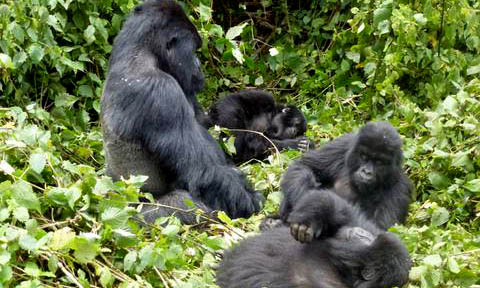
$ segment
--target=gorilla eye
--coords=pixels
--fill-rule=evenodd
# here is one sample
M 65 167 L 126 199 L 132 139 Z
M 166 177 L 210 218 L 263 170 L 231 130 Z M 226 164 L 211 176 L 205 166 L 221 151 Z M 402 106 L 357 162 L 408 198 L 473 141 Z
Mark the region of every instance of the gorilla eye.
M 286 113 L 290 111 L 290 108 L 286 107 L 288 108 L 283 108 L 282 111 L 282 113 Z
M 360 154 L 360 158 L 365 161 L 368 159 L 368 155 L 367 157 L 366 153 L 361 152 Z

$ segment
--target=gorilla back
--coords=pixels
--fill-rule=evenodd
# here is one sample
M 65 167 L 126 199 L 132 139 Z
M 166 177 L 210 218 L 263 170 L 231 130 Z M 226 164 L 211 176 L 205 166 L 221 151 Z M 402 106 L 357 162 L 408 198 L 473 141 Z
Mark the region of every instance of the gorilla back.
M 204 77 L 195 50 L 201 46 L 201 40 L 196 29 L 176 2 L 167 0 L 148 0 L 135 9 L 124 24 L 122 29 L 114 42 L 104 93 L 102 99 L 102 122 L 106 150 L 107 172 L 114 180 L 140 174 L 150 176 L 144 188 L 151 193 L 161 202 L 161 196 L 167 193 L 176 193 L 175 189 L 184 189 L 190 192 L 193 200 L 205 205 L 212 209 L 224 210 L 232 217 L 246 217 L 259 209 L 259 201 L 254 192 L 248 188 L 243 175 L 227 165 L 223 153 L 217 146 L 216 142 L 197 121 L 204 115 L 195 95 L 203 86 Z

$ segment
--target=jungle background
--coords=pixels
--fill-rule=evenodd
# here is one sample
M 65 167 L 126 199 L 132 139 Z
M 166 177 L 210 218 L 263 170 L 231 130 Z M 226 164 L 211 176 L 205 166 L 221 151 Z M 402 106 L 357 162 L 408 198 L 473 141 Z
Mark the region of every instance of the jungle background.
M 373 120 L 389 120 L 404 138 L 404 167 L 417 188 L 407 224 L 391 228 L 407 245 L 413 260 L 409 287 L 480 287 L 480 22 L 480 2 L 473 0 L 381 0 L 243 1 L 194 0 L 181 2 L 203 38 L 203 47 L 198 51 L 206 77 L 205 89 L 198 96 L 205 107 L 230 92 L 253 87 L 271 91 L 278 101 L 299 106 L 308 118 L 308 135 L 319 145 Z M 277 211 L 281 198 L 279 181 L 289 162 L 301 154 L 292 150 L 273 156 L 263 162 L 252 161 L 241 167 L 255 187 L 268 198 L 261 213 L 248 219 L 232 220 L 223 214 L 213 225 L 183 226 L 173 217 L 160 220 L 151 227 L 140 227 L 133 219 L 137 211 L 129 203 L 137 203 L 140 194 L 138 188 L 145 179 L 140 176 L 114 183 L 105 175 L 102 136 L 99 125 L 100 99 L 113 40 L 126 16 L 138 2 L 133 0 L 0 0 L 0 287 L 214 287 L 215 266 L 221 258 L 222 250 L 257 231 L 262 218 Z M 232 142 L 222 144 L 228 149 Z

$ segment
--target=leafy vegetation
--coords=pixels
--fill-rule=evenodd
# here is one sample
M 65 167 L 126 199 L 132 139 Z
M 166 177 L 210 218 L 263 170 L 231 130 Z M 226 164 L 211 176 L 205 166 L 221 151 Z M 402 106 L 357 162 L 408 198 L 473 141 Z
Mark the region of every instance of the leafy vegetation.
M 409 287 L 479 287 L 480 283 L 480 46 L 480 2 L 474 0 L 280 1 L 225 1 L 193 0 L 183 4 L 205 40 L 200 53 L 207 77 L 206 87 L 199 97 L 205 106 L 225 93 L 247 87 L 256 87 L 272 91 L 278 99 L 300 106 L 309 119 L 309 136 L 322 143 L 358 127 L 369 120 L 389 120 L 405 138 L 405 166 L 417 189 L 407 225 L 391 228 L 405 240 L 414 261 Z M 0 0 L 0 106 L 0 287 L 37 287 L 41 286 L 98 287 L 214 287 L 214 268 L 223 249 L 256 230 L 262 215 L 233 221 L 222 215 L 222 222 L 200 227 L 181 226 L 175 218 L 162 219 L 153 227 L 142 227 L 132 220 L 137 210 L 128 204 L 138 202 L 138 188 L 145 179 L 140 176 L 114 183 L 104 175 L 101 131 L 98 125 L 99 103 L 112 41 L 126 15 L 137 2 L 133 0 L 78 0 Z M 290 151 L 261 163 L 250 163 L 242 167 L 255 185 L 268 198 L 262 214 L 274 213 L 281 199 L 279 184 L 281 174 L 298 153 Z

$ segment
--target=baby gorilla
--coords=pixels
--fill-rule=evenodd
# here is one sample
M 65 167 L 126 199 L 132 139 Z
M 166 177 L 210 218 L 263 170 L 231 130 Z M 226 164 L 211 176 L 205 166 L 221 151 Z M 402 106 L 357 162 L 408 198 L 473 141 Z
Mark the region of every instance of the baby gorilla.
M 405 246 L 394 234 L 380 230 L 362 214 L 360 210 L 329 190 L 311 192 L 296 204 L 289 218 L 291 233 L 297 234 L 301 229 L 303 244 L 294 240 L 286 226 L 274 228 L 257 236 L 247 239 L 231 250 L 226 252 L 217 272 L 217 284 L 223 288 L 285 288 L 300 287 L 323 288 L 375 288 L 400 287 L 407 282 L 411 262 Z
M 318 150 L 311 151 L 295 162 L 289 167 L 283 178 L 281 186 L 285 196 L 280 209 L 280 217 L 286 222 L 293 207 L 303 196 L 311 191 L 321 188 L 333 188 L 338 195 L 359 207 L 367 217 L 383 230 L 397 223 L 403 223 L 407 215 L 413 185 L 402 169 L 402 141 L 396 130 L 388 122 L 370 122 L 356 133 L 348 134 L 326 144 Z
M 235 142 L 236 154 L 233 158 L 234 162 L 239 163 L 247 161 L 251 159 L 264 159 L 272 147 L 272 143 L 280 150 L 288 148 L 306 151 L 313 146 L 313 142 L 303 136 L 306 130 L 306 121 L 304 116 L 300 110 L 293 106 L 276 105 L 272 95 L 267 92 L 259 90 L 243 90 L 226 97 L 214 104 L 209 110 L 210 125 L 218 125 L 232 130 L 235 137 Z M 251 131 L 256 131 L 262 133 L 272 141 L 270 142 L 264 137 Z

